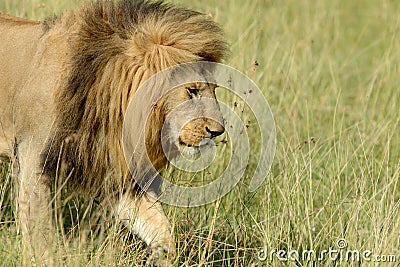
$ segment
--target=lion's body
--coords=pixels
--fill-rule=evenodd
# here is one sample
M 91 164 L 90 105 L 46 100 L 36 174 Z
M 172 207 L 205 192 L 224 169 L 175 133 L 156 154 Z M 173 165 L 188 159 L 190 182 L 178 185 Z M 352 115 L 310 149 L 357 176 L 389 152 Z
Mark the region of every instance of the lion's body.
M 0 156 L 13 159 L 19 167 L 18 179 L 19 185 L 19 213 L 22 231 L 28 242 L 35 238 L 42 239 L 51 235 L 51 221 L 42 218 L 50 217 L 51 185 L 55 183 L 55 177 L 68 177 L 68 184 L 91 196 L 103 196 L 113 191 L 117 199 L 115 204 L 120 216 L 133 219 L 133 208 L 137 209 L 138 220 L 129 226 L 153 247 L 160 246 L 169 251 L 173 250 L 173 242 L 168 224 L 159 204 L 148 198 L 137 200 L 135 195 L 123 195 L 133 184 L 122 151 L 121 138 L 123 115 L 132 96 L 141 84 L 152 75 L 166 68 L 181 63 L 199 60 L 219 61 L 224 54 L 226 47 L 218 26 L 201 14 L 163 4 L 124 0 L 115 5 L 112 1 L 103 1 L 85 5 L 74 12 L 68 12 L 56 19 L 43 23 L 23 20 L 0 14 L 0 109 Z M 150 118 L 151 134 L 146 138 L 151 159 L 159 170 L 165 163 L 160 146 L 160 132 L 167 108 L 160 107 Z M 164 100 L 171 105 L 170 101 L 185 101 L 176 97 Z M 44 248 L 40 245 L 32 249 L 41 252 Z
M 19 19 L 0 13 L 0 34 L 2 37 L 0 44 L 0 56 L 1 60 L 0 69 L 0 104 L 1 128 L 2 134 L 0 134 L 0 155 L 7 156 L 11 156 L 13 148 L 13 141 L 15 134 L 15 130 L 13 126 L 15 119 L 13 109 L 25 104 L 23 102 L 17 103 L 16 98 L 18 93 L 22 91 L 24 85 L 29 77 L 28 73 L 30 72 L 41 34 L 42 34 L 42 27 L 37 23 Z M 31 41 L 26 42 L 27 39 Z

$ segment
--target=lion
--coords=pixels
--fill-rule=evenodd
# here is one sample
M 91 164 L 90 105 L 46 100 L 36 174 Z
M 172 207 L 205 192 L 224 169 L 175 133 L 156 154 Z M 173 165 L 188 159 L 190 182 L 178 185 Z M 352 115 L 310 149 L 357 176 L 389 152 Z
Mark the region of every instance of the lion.
M 0 74 L 0 158 L 6 158 L 13 162 L 18 184 L 18 213 L 25 251 L 37 261 L 45 262 L 50 256 L 54 233 L 51 208 L 55 184 L 65 184 L 74 191 L 79 191 L 86 197 L 106 200 L 115 212 L 116 217 L 127 225 L 131 232 L 143 239 L 152 251 L 150 259 L 162 266 L 164 253 L 173 260 L 175 249 L 173 232 L 160 204 L 152 194 L 144 194 L 136 185 L 123 154 L 121 137 L 125 112 L 130 101 L 140 86 L 153 75 L 178 64 L 201 61 L 222 62 L 228 50 L 221 28 L 207 16 L 194 11 L 174 6 L 160 1 L 122 0 L 116 3 L 110 0 L 85 3 L 74 11 L 68 11 L 59 16 L 42 22 L 29 21 L 0 13 Z M 171 141 L 178 150 L 189 149 L 191 154 L 196 154 L 203 139 L 213 138 L 224 132 L 223 121 L 216 98 L 213 83 L 197 82 L 180 86 L 164 96 L 156 104 L 145 100 L 142 105 L 152 105 L 152 112 L 146 123 L 145 147 L 155 170 L 161 170 L 167 163 L 161 144 L 161 129 L 169 113 L 176 107 L 191 98 L 208 98 L 216 101 L 185 108 L 187 112 L 212 111 L 216 119 L 198 118 L 184 123 L 183 127 L 178 128 L 185 116 L 185 110 L 174 116 L 170 130 L 178 133 L 177 139 Z

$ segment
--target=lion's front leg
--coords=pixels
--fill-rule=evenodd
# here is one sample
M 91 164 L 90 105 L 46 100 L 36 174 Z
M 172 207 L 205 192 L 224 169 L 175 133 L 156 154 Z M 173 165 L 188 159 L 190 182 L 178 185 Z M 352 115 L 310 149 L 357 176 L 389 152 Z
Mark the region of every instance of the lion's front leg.
M 20 227 L 23 238 L 23 258 L 24 264 L 30 265 L 32 260 L 39 265 L 51 265 L 51 251 L 54 235 L 54 231 L 52 223 L 51 192 L 49 177 L 41 174 L 43 168 L 40 168 L 39 153 L 31 147 L 25 148 L 21 146 L 18 153 L 19 164 L 18 185 L 19 183 L 18 202 L 18 212 L 20 223 Z
M 173 258 L 175 254 L 175 250 L 174 239 L 170 224 L 163 211 L 161 204 L 149 195 L 144 195 L 138 199 L 126 196 L 119 201 L 117 208 L 118 218 L 123 221 L 132 232 L 137 235 L 149 245 L 151 252 L 149 259 L 154 264 L 158 266 L 162 266 L 171 265 L 163 259 L 164 253 L 168 254 L 169 258 Z

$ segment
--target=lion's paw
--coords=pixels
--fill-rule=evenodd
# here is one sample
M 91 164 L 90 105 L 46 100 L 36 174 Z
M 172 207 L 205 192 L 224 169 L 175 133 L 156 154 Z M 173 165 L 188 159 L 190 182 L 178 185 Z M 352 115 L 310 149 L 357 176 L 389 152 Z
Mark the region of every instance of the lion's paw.
M 163 267 L 173 267 L 172 260 L 174 256 L 173 257 L 173 252 L 169 251 L 169 249 L 162 246 L 158 246 L 153 248 L 148 248 L 148 255 L 146 263 L 146 266 Z

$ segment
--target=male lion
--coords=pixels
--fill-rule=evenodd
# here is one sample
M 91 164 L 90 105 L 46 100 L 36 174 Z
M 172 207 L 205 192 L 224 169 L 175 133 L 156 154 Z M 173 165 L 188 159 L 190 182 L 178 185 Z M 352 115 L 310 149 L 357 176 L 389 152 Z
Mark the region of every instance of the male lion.
M 122 0 L 116 3 L 110 0 L 104 0 L 85 4 L 77 10 L 44 22 L 28 21 L 0 13 L 0 157 L 12 160 L 15 166 L 18 183 L 18 212 L 25 250 L 38 261 L 47 259 L 53 235 L 52 218 L 52 185 L 65 184 L 84 193 L 88 197 L 106 199 L 116 211 L 116 217 L 122 219 L 130 229 L 147 243 L 153 253 L 151 257 L 156 261 L 164 251 L 174 256 L 174 238 L 160 203 L 150 195 L 140 194 L 124 159 L 121 137 L 124 114 L 130 100 L 139 86 L 157 72 L 181 63 L 200 61 L 220 62 L 227 50 L 221 29 L 208 17 L 193 11 L 176 7 L 160 2 Z M 172 131 L 179 132 L 178 140 L 172 141 L 179 146 L 192 148 L 200 145 L 202 139 L 215 137 L 224 131 L 218 105 L 215 99 L 214 84 L 196 82 L 186 86 L 181 86 L 164 96 L 156 103 L 141 103 L 154 107 L 147 124 L 145 139 L 149 157 L 156 170 L 163 168 L 167 161 L 161 147 L 161 129 L 166 117 L 175 107 L 191 98 L 213 98 L 214 102 L 191 107 L 190 112 L 212 111 L 216 119 L 204 118 L 194 119 L 177 129 L 185 114 L 177 115 L 172 121 L 178 124 L 170 126 Z

